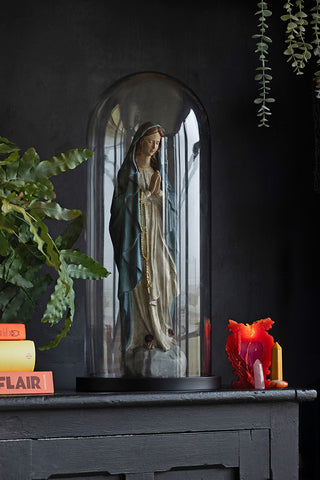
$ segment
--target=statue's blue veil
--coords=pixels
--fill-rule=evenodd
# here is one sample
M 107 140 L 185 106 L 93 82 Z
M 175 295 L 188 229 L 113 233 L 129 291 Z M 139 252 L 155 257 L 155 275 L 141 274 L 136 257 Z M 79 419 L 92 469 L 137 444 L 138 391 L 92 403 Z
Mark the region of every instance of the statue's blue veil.
M 125 339 L 125 346 L 130 341 L 131 333 L 131 292 L 141 280 L 143 269 L 140 240 L 141 227 L 140 220 L 140 203 L 139 172 L 135 160 L 135 154 L 137 143 L 151 128 L 158 127 L 163 128 L 158 124 L 147 122 L 140 126 L 134 136 L 128 152 L 118 173 L 111 206 L 111 215 L 109 229 L 114 251 L 114 257 L 119 273 L 118 296 L 120 304 L 120 314 L 122 329 L 122 335 Z M 167 205 L 167 215 L 169 227 L 166 235 L 169 249 L 174 250 L 175 241 L 174 237 L 175 229 L 175 202 L 172 188 L 166 179 L 162 184 Z M 161 172 L 163 179 L 165 173 Z M 172 251 L 173 257 L 176 252 Z

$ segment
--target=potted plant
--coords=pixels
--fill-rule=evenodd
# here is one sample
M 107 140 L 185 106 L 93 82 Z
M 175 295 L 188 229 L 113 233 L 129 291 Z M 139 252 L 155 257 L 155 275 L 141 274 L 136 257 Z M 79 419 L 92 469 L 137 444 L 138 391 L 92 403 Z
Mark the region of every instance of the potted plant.
M 40 322 L 47 323 L 51 326 L 63 322 L 60 332 L 46 345 L 39 348 L 43 350 L 54 347 L 65 337 L 71 327 L 75 310 L 75 294 L 73 286 L 73 278 L 97 280 L 108 276 L 109 272 L 99 263 L 73 247 L 83 228 L 83 217 L 80 210 L 72 210 L 61 207 L 55 200 L 54 186 L 50 178 L 69 169 L 73 169 L 92 156 L 92 152 L 87 149 L 73 149 L 41 162 L 39 156 L 33 147 L 21 154 L 19 147 L 4 137 L 0 137 L 0 314 L 2 323 L 29 322 L 32 317 L 39 298 L 45 292 L 51 288 L 52 292 Z M 47 218 L 68 223 L 62 234 L 53 240 L 46 223 Z

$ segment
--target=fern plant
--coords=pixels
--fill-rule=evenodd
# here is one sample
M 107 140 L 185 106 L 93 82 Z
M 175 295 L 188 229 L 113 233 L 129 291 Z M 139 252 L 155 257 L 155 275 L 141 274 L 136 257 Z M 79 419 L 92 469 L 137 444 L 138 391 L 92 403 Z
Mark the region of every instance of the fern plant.
M 258 26 L 259 32 L 251 37 L 257 40 L 255 53 L 258 53 L 260 64 L 256 69 L 257 73 L 255 79 L 259 85 L 258 92 L 259 90 L 259 96 L 253 102 L 259 106 L 257 114 L 259 120 L 258 127 L 264 126 L 269 127 L 268 121 L 271 111 L 267 104 L 273 103 L 275 100 L 269 94 L 271 89 L 270 84 L 272 79 L 271 68 L 267 66 L 268 61 L 267 57 L 269 44 L 272 42 L 271 38 L 266 35 L 266 31 L 268 27 L 267 18 L 271 16 L 272 12 L 268 8 L 267 2 L 263 0 L 257 3 L 258 10 L 254 15 L 259 15 L 258 20 Z
M 107 277 L 109 273 L 103 266 L 78 250 L 72 248 L 83 228 L 83 218 L 80 210 L 62 208 L 55 200 L 56 195 L 50 178 L 62 172 L 75 168 L 92 156 L 92 151 L 85 149 L 73 149 L 42 162 L 34 148 L 30 148 L 21 155 L 19 147 L 4 137 L 0 137 L 0 304 L 1 322 L 27 322 L 31 320 L 40 296 L 55 282 L 52 293 L 42 317 L 41 321 L 52 326 L 62 321 L 63 325 L 58 334 L 46 345 L 39 348 L 42 350 L 54 347 L 63 339 L 71 328 L 75 311 L 75 294 L 73 286 L 73 278 L 96 280 Z M 54 240 L 50 234 L 46 222 L 47 218 L 68 222 L 64 232 Z M 53 277 L 50 273 L 41 271 L 46 264 L 48 271 L 56 272 Z

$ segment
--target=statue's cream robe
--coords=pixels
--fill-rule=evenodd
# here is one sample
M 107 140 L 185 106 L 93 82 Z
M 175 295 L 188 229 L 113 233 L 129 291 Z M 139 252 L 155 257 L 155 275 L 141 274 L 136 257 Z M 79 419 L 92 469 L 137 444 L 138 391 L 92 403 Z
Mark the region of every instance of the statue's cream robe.
M 172 343 L 172 339 L 167 331 L 172 328 L 171 309 L 174 298 L 178 295 L 178 288 L 176 267 L 172 256 L 165 240 L 162 210 L 165 199 L 161 190 L 158 194 L 152 194 L 148 189 L 154 170 L 150 168 L 140 168 L 139 175 L 139 186 L 142 192 L 141 199 L 141 207 L 142 245 L 143 253 L 146 254 L 146 227 L 149 246 L 148 265 L 149 269 L 150 293 L 147 292 L 145 260 L 143 260 L 144 271 L 141 280 L 131 293 L 132 297 L 132 334 L 128 349 L 144 346 L 146 335 L 152 334 L 154 346 L 168 351 Z

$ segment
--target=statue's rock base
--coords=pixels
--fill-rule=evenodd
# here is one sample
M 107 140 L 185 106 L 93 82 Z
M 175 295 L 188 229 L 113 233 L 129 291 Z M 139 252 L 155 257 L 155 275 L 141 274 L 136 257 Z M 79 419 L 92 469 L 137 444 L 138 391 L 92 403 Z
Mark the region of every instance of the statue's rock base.
M 155 377 L 168 378 L 185 377 L 187 363 L 185 354 L 178 345 L 172 345 L 170 350 L 165 351 L 155 348 L 149 350 L 144 347 L 140 347 L 128 350 L 126 353 L 125 364 L 125 375 L 131 377 Z

